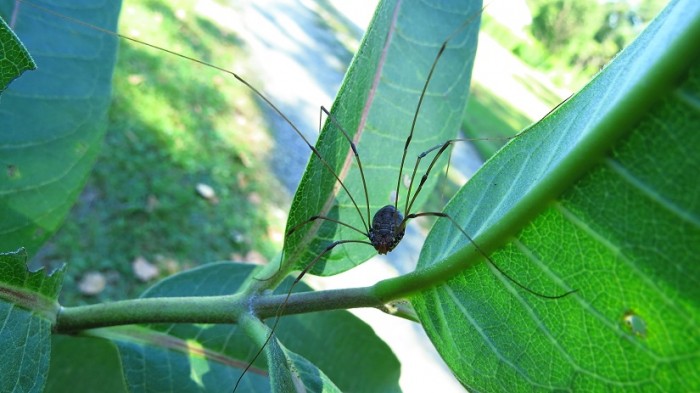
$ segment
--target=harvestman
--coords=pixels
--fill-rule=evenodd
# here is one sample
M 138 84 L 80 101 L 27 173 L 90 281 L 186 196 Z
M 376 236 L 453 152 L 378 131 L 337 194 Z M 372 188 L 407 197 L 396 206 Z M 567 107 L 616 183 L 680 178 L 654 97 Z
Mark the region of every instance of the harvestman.
M 291 121 L 255 89 L 235 75 L 234 76 L 248 86 L 276 111 L 301 137 L 315 156 L 319 159 L 348 195 L 363 224 L 362 229 L 328 216 L 314 215 L 295 225 L 287 232 L 286 238 L 301 228 L 318 220 L 329 221 L 346 227 L 360 234 L 367 240 L 347 239 L 333 241 L 322 250 L 299 274 L 290 286 L 284 301 L 278 308 L 274 322 L 264 343 L 240 375 L 234 388 L 235 392 L 245 374 L 262 352 L 273 336 L 285 306 L 294 288 L 322 257 L 341 244 L 356 243 L 370 245 L 381 255 L 391 252 L 400 242 L 404 236 L 408 220 L 424 216 L 429 216 L 448 219 L 496 270 L 514 284 L 533 295 L 547 299 L 560 299 L 577 291 L 574 290 L 558 295 L 548 295 L 537 292 L 527 287 L 505 273 L 478 245 L 451 216 L 442 212 L 425 212 L 411 213 L 416 198 L 422 189 L 436 163 L 445 151 L 454 143 L 473 141 L 480 139 L 458 138 L 450 139 L 430 148 L 419 154 L 410 177 L 410 181 L 406 195 L 405 217 L 398 208 L 403 169 L 418 117 L 426 92 L 438 63 L 451 39 L 472 23 L 473 19 L 482 12 L 484 8 L 470 17 L 443 41 L 432 63 L 421 92 L 412 121 L 409 134 L 406 139 L 397 178 L 394 202 L 379 209 L 370 220 L 369 199 L 367 186 L 361 161 L 356 145 L 345 129 L 325 107 L 321 106 L 321 117 L 324 113 L 341 132 L 351 149 L 361 177 L 365 198 L 367 218 L 366 221 L 361 210 L 351 193 L 338 175 L 316 149 L 308 141 Z M 421 159 L 436 151 L 434 155 L 413 194 L 412 192 Z M 526 130 L 515 136 L 497 139 L 513 139 L 522 135 Z M 551 110 L 553 111 L 559 107 L 561 103 Z M 479 138 L 483 140 L 494 138 Z
M 315 265 L 322 257 L 339 245 L 349 243 L 358 243 L 372 246 L 380 254 L 386 254 L 392 251 L 403 238 L 408 220 L 424 216 L 429 216 L 448 219 L 492 266 L 502 275 L 522 289 L 536 296 L 548 299 L 560 299 L 576 291 L 571 291 L 558 295 L 547 295 L 531 290 L 511 277 L 501 269 L 448 214 L 440 212 L 425 212 L 411 213 L 416 198 L 422 189 L 437 161 L 453 143 L 477 140 L 465 138 L 450 139 L 419 154 L 410 177 L 410 181 L 406 195 L 404 213 L 399 210 L 398 205 L 403 168 L 423 101 L 435 69 L 450 40 L 470 24 L 484 9 L 473 15 L 446 38 L 442 43 L 432 63 L 421 92 L 414 114 L 410 130 L 405 142 L 397 182 L 394 203 L 380 208 L 370 220 L 369 199 L 364 173 L 359 153 L 352 139 L 346 131 L 325 107 L 321 107 L 321 115 L 325 114 L 339 129 L 351 148 L 361 176 L 366 205 L 366 219 L 354 198 L 338 174 L 286 115 L 257 89 L 234 72 L 207 62 L 160 47 L 132 37 L 113 32 L 61 14 L 23 0 L 23 3 L 59 17 L 101 32 L 156 49 L 217 70 L 230 75 L 248 88 L 282 118 L 297 134 L 309 148 L 314 156 L 322 163 L 348 195 L 363 224 L 362 229 L 333 218 L 321 215 L 315 215 L 294 226 L 286 233 L 287 238 L 302 227 L 318 220 L 328 221 L 347 227 L 363 236 L 366 240 L 350 239 L 334 241 L 324 248 L 300 273 L 289 288 L 285 300 L 279 307 L 269 334 L 265 342 L 238 378 L 234 390 L 235 391 L 246 373 L 262 352 L 273 335 L 282 313 L 294 287 Z M 412 195 L 415 179 L 421 160 L 436 151 L 426 170 Z M 513 139 L 522 135 L 522 133 L 515 136 L 497 139 Z

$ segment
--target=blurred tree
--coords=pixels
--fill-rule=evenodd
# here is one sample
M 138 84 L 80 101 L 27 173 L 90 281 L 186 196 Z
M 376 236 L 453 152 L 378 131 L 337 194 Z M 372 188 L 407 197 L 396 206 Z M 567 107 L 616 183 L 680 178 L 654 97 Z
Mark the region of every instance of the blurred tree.
M 582 0 L 578 1 L 564 0 L 527 0 L 533 16 L 529 32 L 558 60 L 552 63 L 564 63 L 574 71 L 590 75 L 595 73 L 623 48 L 635 38 L 643 28 L 659 11 L 668 2 L 664 0 Z

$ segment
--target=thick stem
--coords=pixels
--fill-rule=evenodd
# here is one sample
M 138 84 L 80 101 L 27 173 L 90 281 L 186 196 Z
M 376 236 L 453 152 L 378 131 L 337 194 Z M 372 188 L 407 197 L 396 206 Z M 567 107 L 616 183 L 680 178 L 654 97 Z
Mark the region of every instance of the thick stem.
M 354 288 L 335 290 L 295 293 L 291 295 L 281 311 L 281 315 L 290 315 L 311 312 L 344 309 L 367 307 L 383 307 L 384 303 L 375 296 L 373 287 L 363 287 L 361 288 Z M 276 295 L 272 296 L 262 296 L 254 299 L 252 303 L 252 307 L 257 315 L 262 318 L 266 318 L 276 315 L 280 306 L 284 301 L 287 295 Z
M 240 293 L 235 295 L 196 297 L 173 297 L 133 299 L 93 305 L 60 308 L 54 330 L 59 333 L 70 333 L 93 328 L 144 323 L 237 323 L 242 315 L 254 315 L 260 318 L 275 316 L 284 302 L 287 295 L 264 295 L 251 298 L 247 295 Z M 386 303 L 406 296 L 444 281 L 457 270 L 455 259 L 459 260 L 459 268 L 464 269 L 464 257 L 453 258 L 444 262 L 453 265 L 453 269 L 429 269 L 382 281 L 368 287 L 295 293 L 291 295 L 282 309 L 280 315 L 289 315 L 312 312 L 365 307 L 373 307 L 383 309 Z
M 70 333 L 93 328 L 143 323 L 236 323 L 242 315 L 251 313 L 262 318 L 273 316 L 284 302 L 286 295 L 259 296 L 254 298 L 249 302 L 247 297 L 237 294 L 224 296 L 147 298 L 119 301 L 94 305 L 60 308 L 54 330 L 59 333 Z M 384 304 L 374 295 L 372 287 L 298 293 L 292 294 L 280 314 L 287 315 L 318 311 L 367 307 L 380 307 Z
M 54 331 L 61 333 L 69 333 L 92 328 L 132 324 L 143 323 L 235 323 L 239 315 L 247 310 L 246 299 L 239 295 L 228 295 L 226 296 L 146 298 L 127 300 L 85 306 L 69 307 L 61 307 L 58 313 Z

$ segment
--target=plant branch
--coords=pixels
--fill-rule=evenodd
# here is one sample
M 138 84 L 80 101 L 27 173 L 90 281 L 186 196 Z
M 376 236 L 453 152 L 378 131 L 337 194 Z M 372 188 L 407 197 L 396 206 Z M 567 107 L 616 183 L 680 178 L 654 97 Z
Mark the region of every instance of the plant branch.
M 442 269 L 427 269 L 395 278 L 381 281 L 368 287 L 294 293 L 288 299 L 285 294 L 253 296 L 243 293 L 221 296 L 141 298 L 93 305 L 72 307 L 60 307 L 54 329 L 57 333 L 70 333 L 94 328 L 133 324 L 156 323 L 237 323 L 243 314 L 251 314 L 263 319 L 278 315 L 291 315 L 312 312 L 365 307 L 373 307 L 386 310 L 386 304 L 445 281 L 453 272 L 446 272 Z M 461 268 L 464 269 L 464 259 L 460 258 Z
M 222 296 L 177 297 L 143 298 L 111 302 L 85 306 L 69 307 L 61 307 L 58 312 L 56 324 L 53 330 L 59 333 L 70 333 L 87 329 L 102 327 L 143 323 L 235 323 L 239 315 L 247 311 L 247 299 L 237 294 Z
M 373 287 L 364 287 L 360 288 L 354 288 L 296 293 L 292 294 L 284 305 L 286 295 L 261 296 L 253 299 L 252 307 L 256 315 L 262 318 L 275 316 L 280 311 L 280 315 L 290 315 L 311 312 L 344 309 L 367 307 L 383 307 L 385 303 L 375 296 Z
M 281 308 L 280 315 L 288 315 L 318 311 L 366 307 L 382 307 L 383 303 L 373 294 L 373 287 L 297 293 L 291 295 L 285 305 L 286 295 L 266 295 L 250 298 L 240 294 L 221 296 L 145 298 L 119 301 L 94 305 L 60 308 L 54 330 L 59 333 L 70 333 L 93 328 L 144 323 L 236 323 L 242 314 L 252 314 L 262 318 L 275 316 Z

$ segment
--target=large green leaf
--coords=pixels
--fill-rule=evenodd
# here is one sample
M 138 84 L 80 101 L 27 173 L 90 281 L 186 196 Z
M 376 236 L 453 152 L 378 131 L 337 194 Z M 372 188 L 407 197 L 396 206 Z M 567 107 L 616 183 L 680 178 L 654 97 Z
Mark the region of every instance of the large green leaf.
M 84 332 L 88 336 L 103 338 L 114 344 L 118 350 L 121 367 L 129 391 L 204 391 L 209 392 L 230 391 L 239 375 L 260 347 L 235 325 L 154 324 L 95 329 Z M 331 312 L 281 318 L 273 345 L 278 362 L 273 362 L 278 376 L 290 359 L 304 384 L 313 391 L 318 391 L 314 386 L 332 389 L 336 386 L 343 391 L 383 392 L 398 391 L 399 363 L 391 351 L 366 324 L 346 311 Z M 147 291 L 142 297 L 213 296 L 235 293 L 251 272 L 252 266 L 225 262 L 206 265 L 168 278 Z M 238 391 L 269 391 L 268 369 L 264 357 L 260 357 L 246 375 Z M 59 378 L 77 374 L 74 364 L 55 362 L 54 366 L 70 370 L 51 370 Z M 101 366 L 86 364 L 84 373 L 104 373 Z M 76 351 L 87 344 L 83 341 L 76 340 L 72 342 L 63 342 L 63 346 L 74 345 Z M 300 285 L 298 290 L 310 290 L 306 285 Z M 105 353 L 113 350 L 108 346 L 102 346 Z M 94 344 L 89 347 L 99 353 Z M 267 335 L 267 328 L 260 334 Z
M 24 250 L 9 253 L 0 253 L 0 326 L 0 342 L 2 346 L 0 353 L 0 392 L 38 392 L 42 391 L 48 372 L 51 343 L 51 328 L 54 323 L 58 309 L 57 297 L 61 287 L 63 275 L 63 269 L 48 276 L 45 271 L 30 272 L 27 268 L 27 256 Z
M 0 93 L 2 93 L 10 82 L 21 75 L 25 71 L 37 68 L 32 58 L 16 36 L 0 16 Z
M 467 388 L 479 391 L 521 391 L 544 390 L 605 391 L 629 389 L 661 391 L 698 391 L 700 387 L 700 266 L 700 187 L 696 176 L 700 163 L 700 105 L 700 2 L 674 0 L 646 31 L 575 97 L 495 156 L 450 203 L 445 211 L 460 224 L 507 274 L 534 291 L 555 295 L 575 289 L 575 294 L 556 300 L 544 299 L 524 291 L 483 260 L 483 255 L 447 220 L 438 221 L 427 240 L 419 261 L 419 270 L 434 273 L 433 278 L 462 271 L 450 280 L 412 297 L 412 302 L 429 336 L 457 377 Z
M 343 83 L 332 110 L 335 117 L 354 139 L 363 165 L 369 191 L 369 214 L 373 215 L 379 208 L 392 203 L 397 183 L 403 150 L 427 75 L 442 43 L 452 34 L 457 32 L 440 59 L 426 94 L 406 161 L 404 175 L 410 175 L 418 154 L 456 135 L 466 102 L 476 44 L 481 3 L 456 1 L 437 4 L 413 2 L 383 1 L 379 6 Z M 316 157 L 312 156 L 294 199 L 289 216 L 288 229 L 316 215 L 323 215 L 352 225 L 364 232 L 366 228 L 346 192 L 338 186 L 335 178 Z M 306 266 L 332 242 L 341 239 L 369 240 L 362 234 L 331 222 L 318 220 L 300 229 L 285 240 L 285 257 L 300 267 Z M 353 196 L 366 223 L 370 225 L 361 178 L 349 144 L 332 122 L 327 122 L 317 144 L 320 153 L 344 182 Z M 337 247 L 316 266 L 315 273 L 329 275 L 344 271 L 362 262 L 377 252 L 366 244 L 345 244 Z M 438 177 L 434 176 L 429 179 L 413 211 L 419 209 Z M 406 184 L 401 180 L 400 201 L 402 211 L 406 200 Z
M 34 57 L 39 69 L 35 72 L 29 73 L 14 82 L 2 95 L 0 102 L 0 214 L 0 249 L 16 249 L 24 246 L 31 255 L 59 226 L 81 190 L 98 151 L 106 125 L 106 115 L 110 99 L 111 79 L 117 44 L 115 38 L 108 35 L 88 34 L 71 24 L 67 24 L 53 15 L 23 3 L 4 1 L 0 3 L 0 15 L 6 19 L 16 11 L 17 19 L 14 30 Z M 70 2 L 53 8 L 62 14 L 72 16 L 110 30 L 114 30 L 120 5 L 119 1 L 108 1 L 97 4 L 92 0 Z

